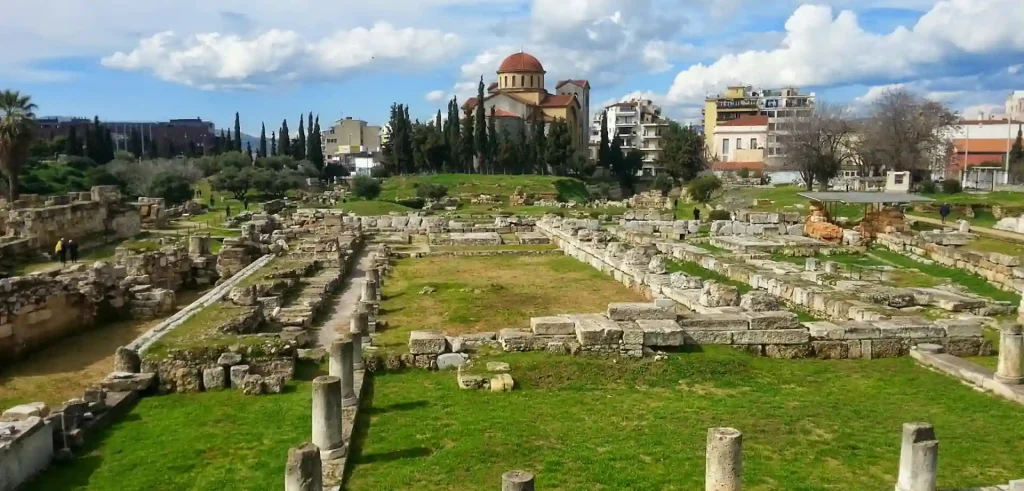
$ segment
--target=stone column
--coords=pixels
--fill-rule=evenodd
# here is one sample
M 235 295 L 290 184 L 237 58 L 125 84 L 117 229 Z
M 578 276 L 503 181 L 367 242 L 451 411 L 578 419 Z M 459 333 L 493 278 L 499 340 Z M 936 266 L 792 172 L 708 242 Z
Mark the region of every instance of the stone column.
M 910 477 L 910 487 L 908 491 L 936 491 L 938 452 L 939 441 L 935 440 L 928 440 L 915 443 L 912 446 L 911 466 Z
M 379 270 L 375 267 L 370 267 L 366 272 L 366 280 L 374 282 L 376 284 L 380 284 L 380 275 Z
M 342 420 L 342 401 L 341 378 L 333 376 L 319 376 L 313 380 L 312 407 L 312 441 L 320 450 L 321 458 L 325 460 L 333 460 L 344 456 L 346 452 L 346 447 L 344 442 Z
M 115 352 L 114 367 L 114 372 L 140 373 L 141 362 L 140 357 L 136 351 L 123 346 L 117 348 Z
M 710 428 L 707 435 L 705 491 L 740 491 L 742 484 L 742 432 L 732 428 Z
M 366 314 L 358 310 L 352 314 L 350 321 L 350 330 L 353 346 L 353 366 L 354 370 L 364 370 L 362 351 L 363 345 L 363 337 L 366 330 Z
M 930 441 L 935 441 L 935 434 L 934 427 L 928 423 L 917 422 L 913 423 L 904 423 L 902 430 L 902 438 L 899 469 L 896 491 L 917 491 L 912 487 L 914 480 L 914 445 L 918 443 Z
M 832 261 L 828 261 L 824 263 L 824 270 L 826 274 L 838 274 L 838 263 Z
M 517 470 L 507 472 L 502 475 L 502 491 L 535 491 L 535 480 L 533 474 L 525 471 Z
M 339 351 L 340 357 L 340 374 L 342 398 L 342 407 L 351 407 L 357 405 L 357 399 L 354 390 L 354 381 L 353 344 L 350 338 L 346 337 L 337 339 L 331 344 L 331 363 L 333 366 L 335 357 L 334 353 Z M 333 371 L 330 375 L 334 376 Z
M 1013 480 L 1009 482 L 1009 491 L 1024 491 L 1024 479 L 1017 480 Z
M 818 266 L 818 259 L 811 257 L 805 258 L 805 270 L 811 272 L 816 271 Z
M 289 448 L 285 476 L 285 491 L 322 491 L 322 469 L 319 449 L 311 443 L 306 443 L 299 448 Z
M 377 294 L 376 289 L 377 283 L 369 280 L 369 278 L 363 283 L 362 294 L 362 301 L 369 304 L 375 304 L 377 301 Z
M 994 379 L 1007 384 L 1016 385 L 1024 383 L 1024 370 L 1022 370 L 1022 357 L 1024 357 L 1024 335 L 1019 324 L 1008 324 L 1002 326 L 1000 339 L 998 369 Z

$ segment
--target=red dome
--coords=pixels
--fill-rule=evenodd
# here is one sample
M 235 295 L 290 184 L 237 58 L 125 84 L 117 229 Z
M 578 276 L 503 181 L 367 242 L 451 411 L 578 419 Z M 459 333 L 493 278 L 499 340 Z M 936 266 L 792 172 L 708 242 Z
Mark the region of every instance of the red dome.
M 533 55 L 521 52 L 508 56 L 501 64 L 497 73 L 520 72 L 545 72 L 542 64 Z

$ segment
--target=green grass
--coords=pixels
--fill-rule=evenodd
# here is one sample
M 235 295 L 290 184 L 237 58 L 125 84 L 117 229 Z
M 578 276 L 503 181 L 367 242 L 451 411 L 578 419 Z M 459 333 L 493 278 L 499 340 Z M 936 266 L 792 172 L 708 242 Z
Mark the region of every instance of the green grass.
M 472 197 L 482 194 L 491 195 L 502 198 L 505 202 L 518 186 L 527 194 L 540 194 L 557 196 L 564 200 L 586 201 L 588 195 L 584 182 L 571 178 L 529 175 L 439 174 L 437 175 L 407 176 L 398 176 L 386 178 L 382 185 L 381 199 L 392 200 L 415 196 L 416 185 L 421 183 L 440 184 L 447 187 L 449 196 Z
M 310 439 L 311 379 L 324 371 L 316 366 L 300 364 L 296 371 L 296 380 L 289 383 L 284 393 L 257 397 L 247 396 L 236 390 L 190 394 L 174 394 L 143 399 L 133 411 L 96 437 L 91 437 L 71 462 L 55 464 L 26 487 L 24 491 L 217 491 L 228 490 L 251 491 L 277 491 L 281 489 L 288 449 Z
M 872 254 L 901 268 L 918 271 L 933 278 L 943 278 L 947 279 L 971 292 L 991 298 L 998 301 L 1004 301 L 1019 304 L 1021 300 L 1020 295 L 998 289 L 982 277 L 958 269 L 950 268 L 936 264 L 927 264 L 919 262 L 901 254 L 877 248 L 872 250 Z
M 528 329 L 530 317 L 556 314 L 605 312 L 610 302 L 643 301 L 641 296 L 588 265 L 563 255 L 546 254 L 529 256 L 436 257 L 398 260 L 383 287 L 382 317 L 389 325 L 373 341 L 387 351 L 403 351 L 407 349 L 409 332 L 413 330 L 436 330 L 451 334 L 482 332 L 496 332 L 506 328 Z M 426 286 L 435 289 L 433 293 L 420 293 Z
M 675 260 L 668 260 L 668 269 L 669 273 L 680 272 L 707 280 L 712 280 L 722 284 L 730 285 L 736 288 L 742 294 L 746 293 L 752 290 L 751 286 L 744 283 L 733 280 L 716 272 L 707 269 L 694 262 Z
M 373 383 L 372 407 L 361 413 L 347 486 L 350 491 L 495 489 L 503 471 L 525 469 L 536 473 L 538 489 L 579 490 L 703 490 L 706 429 L 729 425 L 744 432 L 744 489 L 763 491 L 870 490 L 892 488 L 898 467 L 901 424 L 920 420 L 934 424 L 942 442 L 942 465 L 938 485 L 943 489 L 989 485 L 1017 478 L 1024 465 L 1024 426 L 1002 424 L 1019 419 L 1020 406 L 970 389 L 951 378 L 917 367 L 910 358 L 871 360 L 779 360 L 751 357 L 724 347 L 709 347 L 705 352 L 680 354 L 662 362 L 533 353 L 501 356 L 512 365 L 517 390 L 503 394 L 458 390 L 453 372 L 408 371 L 377 376 Z
M 501 245 L 488 245 L 466 246 L 430 246 L 430 250 L 436 252 L 474 251 L 516 251 L 523 250 L 528 251 L 553 250 L 559 248 L 555 244 L 503 244 Z
M 785 185 L 768 188 L 730 188 L 719 198 L 713 201 L 712 204 L 723 204 L 730 208 L 741 209 L 752 209 L 761 211 L 792 212 L 799 212 L 804 215 L 808 215 L 810 208 L 810 201 L 797 193 L 807 192 L 806 188 L 799 186 Z M 862 218 L 864 211 L 862 205 L 853 205 L 838 203 L 836 207 L 835 215 L 855 219 Z M 773 202 L 769 204 L 755 206 L 754 199 L 767 199 Z M 803 208 L 796 207 L 803 204 Z
M 131 238 L 112 240 L 108 243 L 82 250 L 80 255 L 79 262 L 89 264 L 98 261 L 112 259 L 118 246 L 141 241 L 149 236 L 148 232 L 143 232 Z M 26 275 L 35 272 L 56 269 L 60 269 L 60 263 L 58 259 L 53 261 L 37 261 L 19 264 L 10 269 L 10 276 Z
M 997 253 L 1004 254 L 1020 258 L 1024 258 L 1024 245 L 1014 243 L 1009 241 L 982 236 L 980 236 L 963 248 L 967 250 L 980 253 Z

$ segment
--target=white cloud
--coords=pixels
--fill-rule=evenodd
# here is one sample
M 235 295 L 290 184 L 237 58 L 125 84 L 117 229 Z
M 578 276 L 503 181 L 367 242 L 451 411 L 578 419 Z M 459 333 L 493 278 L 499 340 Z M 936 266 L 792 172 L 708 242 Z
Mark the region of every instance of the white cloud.
M 251 37 L 210 33 L 180 36 L 168 30 L 141 41 L 137 47 L 129 52 L 117 52 L 102 59 L 103 66 L 130 71 L 150 71 L 160 79 L 208 90 L 223 88 L 253 88 L 277 83 L 319 78 L 340 78 L 359 70 L 390 67 L 413 68 L 429 66 L 449 59 L 461 49 L 461 40 L 456 34 L 410 28 L 398 29 L 387 23 L 377 23 L 373 27 L 338 31 L 318 40 L 306 40 L 296 32 L 273 29 Z
M 693 54 L 694 48 L 692 45 L 681 45 L 676 43 L 658 40 L 654 40 L 647 43 L 644 47 L 642 53 L 644 63 L 651 73 L 661 73 L 669 70 L 674 67 L 670 60 Z
M 886 34 L 876 34 L 861 27 L 855 12 L 844 10 L 835 15 L 829 6 L 801 5 L 785 23 L 786 36 L 778 48 L 767 51 L 751 50 L 723 56 L 709 65 L 697 64 L 679 73 L 668 93 L 670 99 L 677 102 L 692 101 L 734 82 L 767 86 L 825 86 L 851 84 L 874 79 L 898 80 L 926 76 L 933 70 L 951 69 L 950 65 L 962 61 L 962 57 L 979 58 L 1000 53 L 1024 53 L 1024 31 L 1019 28 L 1016 19 L 1024 18 L 1024 3 L 1016 0 L 943 0 L 938 2 L 911 28 L 901 26 Z M 963 26 L 985 26 L 982 30 Z
M 425 97 L 426 101 L 431 102 L 440 102 L 446 98 L 446 92 L 443 90 L 435 90 L 427 93 Z

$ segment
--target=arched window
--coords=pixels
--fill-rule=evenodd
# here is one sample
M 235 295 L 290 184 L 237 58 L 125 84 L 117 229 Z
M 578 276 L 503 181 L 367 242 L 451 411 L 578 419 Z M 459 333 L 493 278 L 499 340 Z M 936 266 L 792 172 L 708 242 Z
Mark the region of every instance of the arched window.
M 503 86 L 507 87 L 508 85 L 508 75 L 504 76 L 504 81 Z
M 512 77 L 512 87 L 514 87 L 516 86 L 516 82 L 514 74 Z
M 531 75 L 530 80 L 530 86 L 531 88 L 535 86 L 534 83 L 534 77 L 535 76 Z
M 520 84 L 521 86 L 525 87 L 525 75 L 522 75 L 521 77 Z

